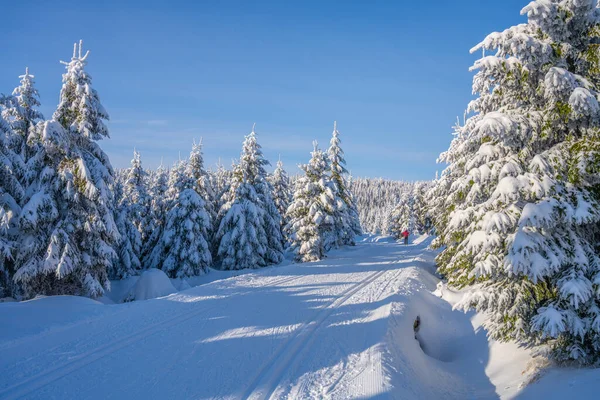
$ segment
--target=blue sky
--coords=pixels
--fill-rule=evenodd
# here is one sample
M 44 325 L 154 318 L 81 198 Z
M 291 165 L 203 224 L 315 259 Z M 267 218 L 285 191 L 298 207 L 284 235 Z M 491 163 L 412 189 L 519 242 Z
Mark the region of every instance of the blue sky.
M 193 140 L 203 137 L 206 166 L 212 166 L 220 158 L 227 167 L 238 155 L 244 137 L 255 123 L 265 154 L 274 164 L 279 155 L 290 173 L 297 173 L 296 165 L 307 161 L 315 139 L 326 148 L 335 119 L 338 123 L 349 168 L 354 175 L 408 180 L 429 179 L 443 167 L 435 163 L 438 154 L 449 146 L 453 122 L 462 114 L 472 96 L 470 67 L 478 55 L 469 55 L 469 49 L 490 33 L 524 21 L 519 12 L 528 1 L 507 0 L 353 1 L 76 1 L 35 1 L 3 3 L 0 27 L 0 93 L 10 93 L 27 65 L 35 76 L 45 116 L 50 117 L 58 101 L 63 67 L 58 61 L 70 59 L 73 42 L 83 39 L 85 48 L 90 50 L 88 70 L 110 116 L 111 139 L 100 142 L 116 168 L 128 166 L 134 146 L 141 152 L 144 165 L 152 168 L 188 155 Z

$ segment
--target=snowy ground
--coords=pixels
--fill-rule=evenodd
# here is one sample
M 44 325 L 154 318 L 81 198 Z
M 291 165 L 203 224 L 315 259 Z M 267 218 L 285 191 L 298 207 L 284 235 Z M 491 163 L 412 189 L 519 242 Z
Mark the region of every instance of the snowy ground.
M 367 237 L 356 247 L 332 253 L 327 260 L 317 263 L 284 266 L 215 281 L 162 298 L 108 306 L 88 299 L 64 296 L 0 305 L 0 399 L 93 399 L 116 398 L 139 399 L 168 398 L 186 399 L 347 398 L 449 399 L 546 398 L 578 394 L 577 398 L 594 398 L 600 387 L 599 370 L 553 370 L 522 391 L 519 387 L 531 359 L 528 352 L 511 344 L 488 343 L 477 316 L 452 311 L 450 303 L 433 294 L 439 281 L 432 275 L 432 253 L 425 249 L 430 241 L 425 237 L 406 247 L 387 239 Z M 418 315 L 422 323 L 415 339 L 413 323 Z M 452 303 L 454 294 L 446 290 L 443 297 Z

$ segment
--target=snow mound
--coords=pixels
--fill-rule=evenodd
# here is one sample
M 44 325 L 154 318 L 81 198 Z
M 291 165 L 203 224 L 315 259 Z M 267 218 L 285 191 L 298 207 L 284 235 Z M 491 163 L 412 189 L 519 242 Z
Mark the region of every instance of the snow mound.
M 448 327 L 451 332 L 443 341 L 456 350 L 442 355 L 455 358 L 462 353 L 469 353 L 486 361 L 485 372 L 491 383 L 495 386 L 497 395 L 502 399 L 517 398 L 527 398 L 527 382 L 534 382 L 542 372 L 543 366 L 539 366 L 540 359 L 534 358 L 531 350 L 511 342 L 500 342 L 487 338 L 487 332 L 482 325 L 485 319 L 485 315 L 471 311 L 464 315 L 465 319 L 470 322 L 476 337 L 472 342 L 466 343 L 451 333 L 456 330 L 456 323 L 449 322 Z M 434 294 L 445 301 L 452 307 L 461 302 L 467 291 L 450 288 L 445 283 L 439 282 Z M 538 396 L 530 398 L 564 398 L 560 396 Z M 432 343 L 432 336 L 423 339 L 428 343 Z M 436 351 L 436 349 L 426 347 L 427 351 Z
M 449 304 L 432 293 L 436 288 L 437 278 L 419 267 L 407 267 L 397 298 L 392 302 L 388 333 L 385 343 L 384 362 L 397 398 L 416 399 L 424 398 L 483 399 L 497 398 L 496 388 L 485 373 L 488 357 L 487 339 L 484 331 L 475 331 L 468 317 L 460 311 L 453 311 Z
M 98 299 L 101 302 L 105 304 L 117 304 L 122 303 L 129 300 L 133 297 L 133 291 L 136 284 L 140 276 L 130 276 L 126 278 L 118 280 L 111 280 L 111 287 L 110 291 L 105 292 L 104 296 Z
M 430 244 L 434 237 L 427 234 L 423 234 L 418 236 L 413 239 L 412 243 L 416 245 L 421 245 L 427 246 Z
M 17 300 L 11 297 L 3 297 L 5 298 L 0 298 L 0 303 L 9 302 L 16 302 Z
M 9 329 L 0 329 L 0 343 L 4 344 L 15 339 L 53 331 L 57 329 L 63 329 L 73 324 L 99 316 L 109 311 L 102 303 L 85 297 L 71 296 L 39 296 L 31 300 L 20 302 L 8 302 L 0 303 L 0 321 L 7 321 Z
M 143 272 L 137 281 L 133 289 L 131 299 L 136 301 L 164 297 L 177 291 L 168 277 L 162 270 L 156 269 L 150 269 Z

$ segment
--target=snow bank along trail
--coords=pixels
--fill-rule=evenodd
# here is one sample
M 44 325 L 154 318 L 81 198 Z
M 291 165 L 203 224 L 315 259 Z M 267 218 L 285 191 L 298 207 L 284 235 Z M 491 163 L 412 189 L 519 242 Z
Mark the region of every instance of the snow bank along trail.
M 141 399 L 168 398 L 218 399 L 341 398 L 495 398 L 495 389 L 484 374 L 485 361 L 462 356 L 460 348 L 477 339 L 467 317 L 451 311 L 449 305 L 431 294 L 436 282 L 431 273 L 431 255 L 425 250 L 428 240 L 404 247 L 392 241 L 367 238 L 355 247 L 334 252 L 322 262 L 279 267 L 218 281 L 158 299 L 115 305 L 102 305 L 91 300 L 72 297 L 47 298 L 21 303 L 0 304 L 0 320 L 11 322 L 0 327 L 0 399 L 89 399 L 118 398 Z M 422 325 L 416 339 L 412 324 L 418 314 Z

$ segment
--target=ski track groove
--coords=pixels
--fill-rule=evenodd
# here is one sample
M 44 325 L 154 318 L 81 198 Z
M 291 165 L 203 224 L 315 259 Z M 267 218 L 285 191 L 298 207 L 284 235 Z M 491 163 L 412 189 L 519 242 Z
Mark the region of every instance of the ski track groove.
M 383 288 L 378 294 L 375 299 L 375 301 L 378 301 L 392 283 L 397 281 L 402 274 L 406 272 L 406 269 L 403 267 L 397 270 L 392 279 L 388 280 L 388 281 Z M 338 378 L 324 390 L 324 395 L 333 395 L 337 389 L 337 385 L 346 377 L 348 372 L 345 367 L 342 372 Z M 358 378 L 368 367 L 366 364 L 362 369 L 354 372 L 348 380 L 348 381 L 352 381 Z M 343 354 L 347 354 L 346 353 L 339 343 L 336 342 L 341 349 Z M 369 357 L 372 357 L 371 350 L 369 350 Z M 347 365 L 347 361 L 345 358 L 343 363 Z M 306 386 L 311 382 L 308 382 L 301 386 Z
M 76 327 L 95 322 L 100 319 L 104 317 L 104 315 L 101 315 L 90 318 L 84 319 L 80 321 L 73 323 L 68 324 L 64 326 L 54 327 L 51 331 L 36 333 L 36 334 L 17 339 L 7 341 L 6 343 L 0 344 L 0 350 L 5 350 L 14 348 L 27 343 L 29 341 L 35 340 L 63 332 Z M 129 311 L 124 308 L 112 315 L 119 315 L 124 314 Z M 60 345 L 55 346 L 60 348 Z
M 406 270 L 402 267 L 395 271 L 392 278 L 387 280 L 387 281 L 383 287 L 376 296 L 370 296 L 370 301 L 378 301 L 392 283 L 398 280 L 399 276 L 403 274 Z M 344 367 L 339 377 L 336 378 L 333 383 L 322 389 L 322 393 L 325 395 L 330 395 L 336 390 L 336 386 L 346 377 L 348 371 Z M 312 380 L 306 380 L 300 384 L 300 387 L 297 393 L 303 393 L 305 388 L 307 388 L 312 382 Z M 303 354 L 314 345 L 314 334 L 313 336 L 303 349 Z M 364 368 L 353 374 L 349 380 L 351 381 L 355 379 L 359 376 L 366 370 L 367 366 L 364 366 Z M 341 354 L 346 354 L 340 343 L 336 342 L 336 343 L 341 350 Z M 347 366 L 347 359 L 343 359 L 343 363 Z M 297 370 L 298 366 L 294 366 L 294 370 Z M 320 327 L 314 332 L 317 333 Z M 370 358 L 373 355 L 369 354 Z M 303 360 L 299 359 L 298 362 Z
M 100 315 L 94 317 L 82 320 L 77 322 L 54 328 L 50 331 L 46 332 L 42 332 L 29 336 L 17 339 L 10 340 L 5 343 L 0 344 L 0 350 L 8 350 L 24 344 L 29 341 L 56 334 L 72 329 L 79 326 L 89 324 L 101 319 L 105 316 L 104 315 Z M 269 286 L 277 286 L 289 283 L 305 276 L 300 275 L 298 276 L 286 276 L 259 286 L 256 288 L 261 288 Z M 128 310 L 124 308 L 113 315 L 125 314 Z M 46 350 L 49 351 L 60 347 L 64 344 L 57 344 L 59 345 Z M 274 275 L 265 275 L 265 277 L 276 276 Z
M 335 341 L 336 346 L 337 346 L 339 351 L 342 356 L 342 361 L 343 367 L 338 377 L 334 379 L 332 383 L 326 387 L 322 388 L 321 392 L 322 392 L 324 396 L 328 396 L 335 391 L 336 387 L 346 374 L 344 372 L 348 366 L 348 356 L 344 357 L 344 349 L 339 342 Z M 301 388 L 308 386 L 308 383 L 301 386 Z
M 260 287 L 273 286 L 279 286 L 283 284 L 287 284 L 288 283 L 299 279 L 305 277 L 304 275 L 299 275 L 297 276 L 285 277 L 278 280 L 275 280 L 275 282 L 269 282 L 266 284 L 260 286 Z
M 56 328 L 49 332 L 44 332 L 6 343 L 7 344 L 0 345 L 0 350 L 4 350 L 14 348 L 27 342 L 35 338 L 45 337 L 58 334 L 84 324 L 89 324 L 97 321 L 103 318 L 101 314 L 100 316 L 85 320 L 72 324 Z M 274 286 L 278 286 L 289 283 L 304 277 L 305 276 L 285 276 L 283 277 L 259 286 L 256 288 L 261 288 Z M 64 347 L 65 343 L 60 343 L 55 346 L 45 349 L 46 354 L 62 347 Z M 28 359 L 16 363 L 17 366 L 21 364 L 30 362 L 30 360 L 36 359 L 40 354 L 35 355 Z M 123 314 L 129 310 L 124 309 L 114 315 Z M 5 389 L 0 389 L 0 395 L 2 394 Z
M 207 309 L 202 309 L 184 313 L 151 325 L 115 341 L 107 343 L 96 348 L 80 354 L 76 356 L 71 360 L 29 377 L 0 391 L 0 398 L 6 400 L 19 398 L 36 391 L 53 382 L 83 367 L 101 359 L 123 348 L 133 344 L 168 327 L 185 321 L 197 316 L 208 313 L 218 307 L 214 306 Z
M 186 321 L 194 317 L 208 313 L 218 307 L 214 306 L 207 309 L 203 308 L 195 311 L 189 311 L 150 325 L 140 330 L 115 341 L 110 342 L 80 354 L 68 361 L 38 373 L 8 387 L 0 390 L 0 398 L 6 400 L 19 398 L 36 391 L 78 369 L 101 359 L 123 348 L 131 345 L 166 328 Z M 285 277 L 271 281 L 257 287 L 258 288 L 277 286 L 288 283 L 303 277 L 303 275 L 287 277 Z M 70 326 L 60 330 L 65 330 L 73 326 Z
M 363 288 L 367 286 L 390 270 L 386 269 L 385 270 L 374 272 L 364 279 L 340 294 L 336 299 L 320 310 L 314 318 L 307 322 L 304 322 L 289 339 L 280 346 L 273 357 L 262 367 L 257 375 L 243 393 L 241 398 L 247 399 L 254 394 L 257 389 L 260 389 L 261 383 L 266 380 L 266 392 L 258 393 L 257 399 L 265 400 L 269 398 L 277 387 L 278 381 L 285 372 L 286 367 L 290 365 L 301 351 L 302 345 L 306 343 L 314 333 L 319 326 L 341 305 Z
M 313 318 L 305 322 L 276 350 L 274 355 L 264 364 L 250 384 L 244 391 L 243 398 L 258 395 L 259 400 L 271 398 L 287 368 L 297 362 L 298 356 L 303 353 L 303 346 L 314 342 L 314 335 L 339 306 L 343 304 L 354 295 L 390 271 L 387 267 L 386 269 L 374 272 L 361 281 L 357 282 L 339 295 L 325 307 L 320 309 Z M 37 391 L 67 375 L 110 355 L 123 348 L 133 345 L 141 340 L 170 327 L 198 316 L 208 314 L 218 307 L 215 306 L 188 311 L 149 325 L 120 339 L 114 340 L 77 355 L 67 361 L 30 376 L 20 381 L 0 390 L 0 398 L 5 400 L 21 398 Z M 305 277 L 305 274 L 295 276 L 285 276 L 254 287 L 256 289 L 283 285 Z M 19 344 L 19 340 L 0 345 L 0 349 L 11 348 Z M 82 323 L 90 323 L 88 320 L 57 330 L 62 331 L 70 329 Z M 339 379 L 329 389 L 327 393 L 334 392 Z M 400 268 L 391 281 L 395 281 L 404 268 Z M 388 282 L 380 293 L 378 297 L 382 294 L 392 282 Z M 102 315 L 91 320 L 102 319 Z M 56 334 L 55 330 L 46 334 Z

